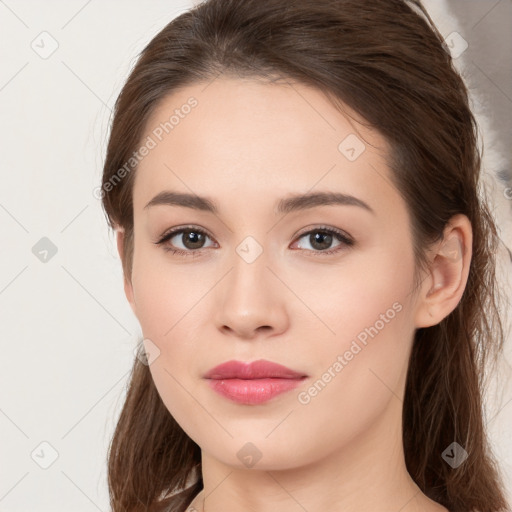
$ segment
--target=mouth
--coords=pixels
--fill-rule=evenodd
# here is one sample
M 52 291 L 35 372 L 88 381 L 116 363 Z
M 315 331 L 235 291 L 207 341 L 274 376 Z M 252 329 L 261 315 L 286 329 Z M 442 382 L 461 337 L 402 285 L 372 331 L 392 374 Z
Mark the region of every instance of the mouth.
M 204 375 L 212 389 L 226 398 L 239 404 L 254 405 L 266 402 L 280 394 L 293 389 L 302 383 L 308 376 L 279 364 L 264 360 L 259 360 L 248 364 L 243 362 L 231 360 L 213 368 Z

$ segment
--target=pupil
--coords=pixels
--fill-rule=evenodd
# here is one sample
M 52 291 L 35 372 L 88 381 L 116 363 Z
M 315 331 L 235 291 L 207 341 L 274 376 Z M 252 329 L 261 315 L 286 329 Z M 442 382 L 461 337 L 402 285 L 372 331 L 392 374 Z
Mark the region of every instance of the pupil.
M 185 237 L 185 244 L 188 248 L 199 248 L 201 245 L 203 236 L 201 233 L 197 233 L 193 231 L 187 231 L 184 233 Z M 186 244 L 190 244 L 193 246 L 191 247 L 188 245 Z
M 327 233 L 318 233 L 314 235 L 312 235 L 313 239 L 312 246 L 320 249 L 324 249 L 329 248 L 332 242 L 332 235 L 331 235 Z M 323 243 L 324 245 L 321 244 Z

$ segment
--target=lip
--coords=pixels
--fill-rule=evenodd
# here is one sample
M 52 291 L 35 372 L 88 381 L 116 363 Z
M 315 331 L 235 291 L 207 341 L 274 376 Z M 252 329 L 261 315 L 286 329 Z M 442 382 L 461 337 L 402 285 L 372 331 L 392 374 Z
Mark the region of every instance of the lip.
M 289 391 L 298 386 L 308 376 L 303 373 L 298 372 L 279 364 L 264 360 L 259 360 L 249 363 L 232 360 L 215 367 L 208 371 L 204 376 L 211 388 L 218 393 L 235 402 L 242 404 L 261 404 L 284 392 Z
M 204 378 L 211 379 L 242 379 L 246 380 L 253 379 L 280 378 L 297 379 L 308 375 L 298 372 L 279 364 L 262 359 L 248 363 L 245 363 L 241 361 L 231 360 L 221 364 L 209 370 L 204 376 Z

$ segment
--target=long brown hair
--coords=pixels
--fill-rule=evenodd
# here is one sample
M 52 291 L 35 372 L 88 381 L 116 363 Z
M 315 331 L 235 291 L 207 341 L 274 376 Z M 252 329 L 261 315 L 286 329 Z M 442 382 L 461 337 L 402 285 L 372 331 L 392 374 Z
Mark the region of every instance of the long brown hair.
M 186 85 L 213 80 L 221 73 L 239 77 L 287 77 L 323 91 L 339 109 L 345 103 L 385 137 L 391 147 L 390 164 L 394 184 L 404 198 L 412 219 L 417 277 L 427 264 L 426 247 L 440 239 L 450 217 L 460 212 L 469 218 L 473 231 L 473 254 L 466 288 L 455 310 L 435 326 L 417 329 L 409 364 L 403 410 L 403 441 L 407 470 L 423 492 L 453 512 L 495 512 L 507 509 L 501 477 L 485 433 L 483 404 L 484 382 L 489 362 L 496 362 L 504 341 L 495 256 L 500 239 L 480 183 L 481 155 L 478 145 L 478 128 L 469 106 L 467 88 L 455 69 L 442 37 L 419 0 L 207 0 L 172 20 L 150 42 L 142 52 L 116 102 L 102 179 L 103 205 L 110 226 L 125 229 L 123 266 L 126 278 L 130 280 L 133 249 L 132 187 L 137 164 L 129 159 L 140 144 L 148 117 L 165 96 Z M 108 453 L 108 483 L 113 512 L 171 510 L 182 511 L 202 486 L 201 476 L 193 485 L 183 489 L 201 462 L 201 451 L 176 422 L 160 398 L 147 365 L 135 357 L 126 398 Z M 455 441 L 468 452 L 468 460 L 454 469 L 442 459 L 442 452 Z

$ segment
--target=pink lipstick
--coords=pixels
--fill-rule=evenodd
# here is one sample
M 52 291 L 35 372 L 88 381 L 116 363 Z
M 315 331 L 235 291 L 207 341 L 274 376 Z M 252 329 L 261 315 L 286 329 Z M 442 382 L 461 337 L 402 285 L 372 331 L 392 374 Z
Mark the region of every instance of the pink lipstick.
M 279 364 L 264 360 L 258 360 L 251 363 L 246 363 L 239 361 L 231 360 L 213 368 L 204 375 L 212 389 L 227 398 L 237 403 L 253 405 L 266 402 L 278 395 L 297 387 L 308 376 L 302 373 L 297 372 Z

